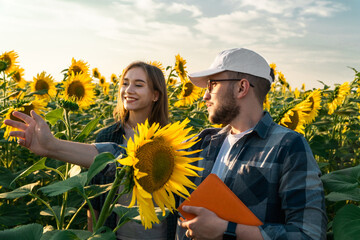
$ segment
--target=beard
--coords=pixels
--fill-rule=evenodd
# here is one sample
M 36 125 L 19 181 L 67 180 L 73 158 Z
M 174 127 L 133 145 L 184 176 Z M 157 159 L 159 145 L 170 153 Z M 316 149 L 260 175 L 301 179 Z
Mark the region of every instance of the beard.
M 240 107 L 236 105 L 236 99 L 234 95 L 233 89 L 232 87 L 228 87 L 226 93 L 218 99 L 223 99 L 223 101 L 218 103 L 220 103 L 218 108 L 214 109 L 214 111 L 213 115 L 209 116 L 209 121 L 212 122 L 210 123 L 227 125 L 228 124 L 238 116 L 240 112 Z

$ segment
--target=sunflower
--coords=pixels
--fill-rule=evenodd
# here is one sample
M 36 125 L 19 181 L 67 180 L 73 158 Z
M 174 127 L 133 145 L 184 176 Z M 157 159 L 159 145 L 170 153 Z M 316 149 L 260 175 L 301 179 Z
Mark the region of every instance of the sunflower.
M 38 114 L 43 114 L 43 110 L 47 107 L 47 102 L 43 100 L 34 100 L 34 101 L 27 103 L 26 103 L 21 106 L 16 108 L 10 107 L 6 114 L 4 116 L 5 119 L 9 119 L 22 122 L 23 121 L 11 114 L 15 111 L 17 111 L 30 115 L 30 111 L 33 110 Z M 6 125 L 3 123 L 1 127 L 2 128 L 6 128 L 4 135 L 4 138 L 9 140 L 10 141 L 14 140 L 16 138 L 9 135 L 11 131 L 17 131 L 17 128 L 16 128 Z
M 286 112 L 280 121 L 279 124 L 302 134 L 304 134 L 304 130 L 306 122 L 305 119 L 304 115 L 305 115 L 304 111 L 311 111 L 310 107 L 311 103 L 307 101 L 302 101 L 302 102 L 296 105 L 292 108 Z
M 305 115 L 304 116 L 305 122 L 308 124 L 315 120 L 321 107 L 321 91 L 318 89 L 309 94 L 306 98 L 305 101 L 307 101 L 311 103 L 310 108 L 312 110 L 306 111 L 304 111 Z
M 282 85 L 286 87 L 287 88 L 289 88 L 289 83 L 287 83 L 286 79 L 283 73 L 279 71 L 278 74 L 278 79 L 281 84 Z
M 14 70 L 15 72 L 11 77 L 11 78 L 15 83 L 16 81 L 17 87 L 22 88 L 24 88 L 26 84 L 26 82 L 24 78 L 24 69 L 20 67 L 16 66 L 15 66 Z
M 186 60 L 184 60 L 179 54 L 177 55 L 176 56 L 175 69 L 182 82 L 184 82 L 186 81 L 187 73 L 185 63 L 186 65 Z
M 106 84 L 102 85 L 102 87 L 104 95 L 109 95 L 110 88 L 110 84 L 106 82 L 104 83 Z
M 334 112 L 337 108 L 340 105 L 344 102 L 346 97 L 350 92 L 350 87 L 348 82 L 344 82 L 343 84 L 335 88 L 333 97 L 332 101 L 327 104 L 329 109 L 328 114 L 330 115 L 334 113 Z
M 117 84 L 118 80 L 118 79 L 117 75 L 113 73 L 110 78 L 112 83 L 115 85 Z
M 165 68 L 164 68 L 162 63 L 158 61 L 148 61 L 147 63 L 150 65 L 154 66 L 160 69 L 163 73 L 165 76 Z
M 71 73 L 78 74 L 82 73 L 85 74 L 89 75 L 89 68 L 88 63 L 82 60 L 80 60 L 76 61 L 73 57 L 72 59 L 72 63 L 70 67 L 68 69 L 68 75 L 71 75 Z
M 6 74 L 9 74 L 16 70 L 18 54 L 12 50 L 13 51 L 5 52 L 0 56 L 0 60 L 6 62 L 7 68 L 6 66 L 5 70 L 4 70 Z
M 104 76 L 100 76 L 99 80 L 99 84 L 100 86 L 104 86 L 106 83 L 106 78 Z
M 269 95 L 267 94 L 264 100 L 263 105 L 263 109 L 269 111 L 270 110 L 270 106 Z
M 271 63 L 270 66 L 270 68 L 274 69 L 273 70 L 274 76 L 276 76 L 277 72 L 276 67 L 277 67 L 275 63 Z
M 94 78 L 98 78 L 98 80 L 101 76 L 100 72 L 99 72 L 98 68 L 93 68 L 92 71 L 92 75 Z
M 47 90 L 47 93 L 42 95 L 38 94 L 36 94 L 36 98 L 41 99 L 48 99 L 48 100 L 56 95 L 57 92 L 56 91 L 55 83 L 53 77 L 49 74 L 47 74 L 47 76 L 45 71 L 43 71 L 35 77 L 33 77 L 33 81 L 30 85 L 31 91 L 34 92 L 38 91 Z
M 299 98 L 300 96 L 300 92 L 297 87 L 296 89 L 295 87 L 294 94 L 295 98 Z
M 177 83 L 177 79 L 175 78 L 168 78 L 167 83 L 167 85 L 171 86 Z
M 64 88 L 65 88 L 64 92 L 62 96 L 65 100 L 75 101 L 79 106 L 80 108 L 85 109 L 94 103 L 95 94 L 94 93 L 94 86 L 91 82 L 91 79 L 89 75 L 83 73 L 81 74 L 76 74 L 76 76 L 73 72 L 70 77 L 64 82 Z
M 196 189 L 196 185 L 189 180 L 186 176 L 199 176 L 195 171 L 202 171 L 203 169 L 190 164 L 202 159 L 198 157 L 190 158 L 186 156 L 199 152 L 202 150 L 190 151 L 183 151 L 194 145 L 199 140 L 193 135 L 189 135 L 191 128 L 184 129 L 189 122 L 187 119 L 182 122 L 178 122 L 159 128 L 159 124 L 152 124 L 150 127 L 148 121 L 143 124 L 138 124 L 136 134 L 135 132 L 134 141 L 130 138 L 127 144 L 127 157 L 122 159 L 118 159 L 118 162 L 123 165 L 132 166 L 134 170 L 134 180 L 135 184 L 132 193 L 132 200 L 129 207 L 132 207 L 137 202 L 142 223 L 146 229 L 152 227 L 152 223 L 159 223 L 154 208 L 154 202 L 160 207 L 165 215 L 165 208 L 168 208 L 172 213 L 175 208 L 175 202 L 174 193 L 184 198 L 189 196 L 188 188 Z
M 190 105 L 199 98 L 202 92 L 202 89 L 198 87 L 193 84 L 188 79 L 184 82 L 181 93 L 177 96 L 180 100 L 175 103 L 174 106 L 177 107 L 183 106 Z

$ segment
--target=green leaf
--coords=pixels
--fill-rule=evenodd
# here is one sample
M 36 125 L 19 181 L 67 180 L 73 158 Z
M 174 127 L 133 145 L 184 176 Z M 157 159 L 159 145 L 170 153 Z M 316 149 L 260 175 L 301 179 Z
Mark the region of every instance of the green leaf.
M 360 165 L 357 165 L 359 166 L 344 169 L 331 172 L 327 174 L 322 176 L 321 178 L 324 184 L 324 187 L 331 192 L 335 192 L 352 195 L 352 199 L 360 199 L 360 181 L 359 183 L 360 175 Z M 349 199 L 343 199 L 346 200 L 351 200 Z M 336 197 L 334 198 L 338 197 L 340 196 L 334 196 Z
M 61 230 L 47 231 L 47 232 L 43 234 L 42 238 L 39 240 L 52 240 L 57 239 L 57 240 L 61 239 L 65 240 L 70 239 L 80 239 L 82 240 L 89 239 L 89 237 L 93 234 L 89 231 L 83 230 L 79 230 L 69 229 L 67 230 Z M 65 238 L 69 236 L 71 238 Z M 61 232 L 65 232 L 66 233 L 61 233 Z M 73 235 L 74 233 L 75 235 L 75 236 Z
M 75 213 L 77 209 L 73 207 L 67 207 L 65 213 L 65 217 L 70 216 Z M 48 209 L 44 209 L 44 210 L 40 212 L 40 215 L 45 216 L 54 216 L 53 212 Z M 52 208 L 56 214 L 58 218 L 59 219 L 60 219 L 61 207 L 62 206 L 52 206 Z
M 12 188 L 11 185 L 11 183 L 15 176 L 9 169 L 2 167 L 0 167 L 0 186 L 7 188 Z
M 21 239 L 22 240 L 38 240 L 42 237 L 43 228 L 40 224 L 34 223 L 36 224 L 30 224 L 22 226 L 17 227 L 12 229 L 1 231 L 0 232 L 0 239 L 9 240 Z
M 360 195 L 355 191 L 350 191 L 346 193 L 334 192 L 330 192 L 326 197 L 327 200 L 335 202 L 349 200 L 356 201 L 360 201 Z
M 94 130 L 100 119 L 101 118 L 98 118 L 94 119 L 87 124 L 82 131 L 78 134 L 74 140 L 78 142 L 83 142 L 88 135 Z
M 53 125 L 59 120 L 60 120 L 64 121 L 63 114 L 64 110 L 63 108 L 60 108 L 56 109 L 47 113 L 46 115 L 45 113 L 45 119 L 52 125 Z
M 334 239 L 339 240 L 349 240 L 358 239 L 360 235 L 360 208 L 352 204 L 347 204 L 349 205 L 346 205 L 337 212 L 334 218 L 333 225 Z
M 116 204 L 113 210 L 118 216 L 119 220 L 119 225 L 127 222 L 133 219 L 138 216 L 139 216 L 138 207 L 131 207 L 131 208 L 123 206 L 119 204 Z
M 28 195 L 32 190 L 35 186 L 40 184 L 40 181 L 38 181 L 38 182 L 25 185 L 14 190 L 13 191 L 0 194 L 0 198 L 12 199 L 22 197 Z
M 100 154 L 95 157 L 94 161 L 90 167 L 88 172 L 87 175 L 87 184 L 89 183 L 92 178 L 106 167 L 106 165 L 112 162 L 115 162 L 115 158 L 112 154 L 108 152 L 105 152 Z
M 28 215 L 26 211 L 24 211 L 24 208 L 28 208 L 28 206 L 24 205 L 19 205 L 15 206 L 6 204 L 2 204 L 0 207 L 0 225 L 6 226 L 8 227 L 12 227 L 26 223 L 30 222 L 29 221 Z
M 97 232 L 92 236 L 89 238 L 87 239 L 90 240 L 116 240 L 116 236 L 114 232 L 109 228 L 105 226 L 99 228 Z
M 21 177 L 25 177 L 32 173 L 32 172 L 46 168 L 45 162 L 47 158 L 45 157 L 44 157 L 24 171 L 17 176 L 10 184 L 13 185 L 14 182 Z
M 63 181 L 53 183 L 53 184 L 43 187 L 42 187 L 38 190 L 40 190 L 45 194 L 49 196 L 56 196 L 60 194 L 64 193 L 74 188 L 76 188 L 81 192 L 83 192 L 86 181 L 87 172 L 85 172 L 72 177 L 67 179 Z
M 50 238 L 48 239 L 50 240 L 81 240 L 75 233 L 69 230 L 60 230 L 62 231 L 58 231 Z
M 86 197 L 87 195 L 89 199 L 93 198 L 102 194 L 109 191 L 111 189 L 112 183 L 107 183 L 109 184 L 99 185 L 95 185 L 85 186 L 85 191 Z

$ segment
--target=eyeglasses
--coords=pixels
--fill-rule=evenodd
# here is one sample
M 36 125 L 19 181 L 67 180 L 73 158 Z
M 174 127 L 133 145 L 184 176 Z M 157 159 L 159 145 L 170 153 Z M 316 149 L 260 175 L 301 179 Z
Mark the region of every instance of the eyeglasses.
M 209 93 L 212 93 L 213 88 L 216 84 L 216 82 L 223 81 L 240 81 L 243 79 L 215 79 L 217 80 L 213 79 L 209 79 L 207 83 L 207 89 Z M 250 86 L 254 88 L 254 85 L 249 82 Z

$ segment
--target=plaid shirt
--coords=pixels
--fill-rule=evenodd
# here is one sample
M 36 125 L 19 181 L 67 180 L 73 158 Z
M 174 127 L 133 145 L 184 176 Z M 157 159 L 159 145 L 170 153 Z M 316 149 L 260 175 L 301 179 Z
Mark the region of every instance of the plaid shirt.
M 252 130 L 234 144 L 230 151 L 227 170 L 222 178 L 225 183 L 264 224 L 259 227 L 264 239 L 326 239 L 326 229 L 327 221 L 322 183 L 320 179 L 320 171 L 308 144 L 303 136 L 293 131 L 274 123 L 269 113 L 265 112 L 264 116 Z M 230 129 L 229 125 L 223 129 L 206 129 L 198 135 L 201 140 L 191 148 L 204 150 L 197 154 L 204 158 L 198 162 L 198 166 L 206 169 L 198 174 L 202 177 L 193 179 L 195 184 L 199 185 L 203 179 L 210 174 L 219 151 Z M 177 234 L 177 240 L 183 237 Z

